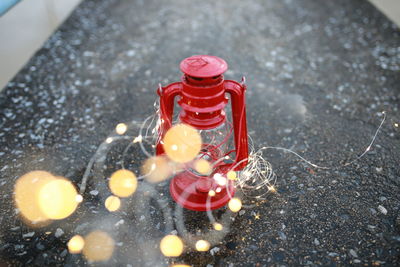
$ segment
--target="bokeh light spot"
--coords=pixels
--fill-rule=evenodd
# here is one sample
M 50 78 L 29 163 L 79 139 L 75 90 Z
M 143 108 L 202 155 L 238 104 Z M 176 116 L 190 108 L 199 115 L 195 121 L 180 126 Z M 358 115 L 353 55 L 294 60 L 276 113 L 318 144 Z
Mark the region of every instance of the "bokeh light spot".
M 90 261 L 105 261 L 111 258 L 112 254 L 113 254 L 115 242 L 106 232 L 96 230 L 88 234 L 85 238 L 84 244 L 83 251 L 84 256 Z
M 202 142 L 201 137 L 197 130 L 190 126 L 183 124 L 178 124 L 169 129 L 165 135 L 163 141 L 163 146 L 166 153 L 171 160 L 181 163 L 185 163 L 193 160 L 200 151 Z
M 122 169 L 115 172 L 111 175 L 109 183 L 109 187 L 112 193 L 117 196 L 122 197 L 127 197 L 131 195 L 136 191 L 137 185 L 137 180 L 135 174 L 128 170 Z
M 115 129 L 117 134 L 121 135 L 125 134 L 125 133 L 127 130 L 127 125 L 123 123 L 119 123 L 119 125 L 118 123 Z
M 84 246 L 85 241 L 84 241 L 83 237 L 79 235 L 74 235 L 69 241 L 67 245 L 68 247 L 69 252 L 72 254 L 76 254 L 81 252 Z
M 178 236 L 174 235 L 167 235 L 161 240 L 160 245 L 160 249 L 163 254 L 167 257 L 177 257 L 181 255 L 183 251 L 183 243 L 181 239 Z
M 216 231 L 220 231 L 224 229 L 223 228 L 222 224 L 218 223 L 214 223 L 213 226 Z
M 217 193 L 213 190 L 210 190 L 208 194 L 209 196 L 214 197 L 216 194 Z
M 57 179 L 45 184 L 40 190 L 38 196 L 39 206 L 42 211 L 48 218 L 58 220 L 63 219 L 69 216 L 77 209 L 78 203 L 76 200 L 77 192 L 73 184 L 69 181 L 63 178 L 59 178 Z
M 196 160 L 195 164 L 194 162 L 194 167 L 197 172 L 201 174 L 206 175 L 210 174 L 212 169 L 211 166 L 211 165 L 208 160 L 202 159 L 198 159 L 200 160 Z
M 228 179 L 231 180 L 237 180 L 237 176 L 235 171 L 228 171 L 227 176 Z
M 15 203 L 21 214 L 25 219 L 34 224 L 48 220 L 48 218 L 42 210 L 39 205 L 38 200 L 39 193 L 42 187 L 48 183 L 56 179 L 51 173 L 45 171 L 41 171 L 32 171 L 22 176 L 16 181 L 14 191 L 15 195 L 14 196 Z
M 210 247 L 210 243 L 208 241 L 204 240 L 198 240 L 195 245 L 197 251 L 208 251 Z
M 121 202 L 119 198 L 115 196 L 109 196 L 105 201 L 105 207 L 111 212 L 117 211 L 120 207 L 121 206 Z
M 233 198 L 229 201 L 228 205 L 229 209 L 233 212 L 237 212 L 241 209 L 242 205 L 242 203 L 240 199 L 238 198 Z
M 171 167 L 169 166 L 168 161 L 165 157 L 161 156 L 156 156 L 158 157 L 152 157 L 147 159 L 144 163 L 141 170 L 143 175 L 145 175 L 145 179 L 151 183 L 157 183 L 161 182 L 165 180 L 171 175 L 172 171 Z

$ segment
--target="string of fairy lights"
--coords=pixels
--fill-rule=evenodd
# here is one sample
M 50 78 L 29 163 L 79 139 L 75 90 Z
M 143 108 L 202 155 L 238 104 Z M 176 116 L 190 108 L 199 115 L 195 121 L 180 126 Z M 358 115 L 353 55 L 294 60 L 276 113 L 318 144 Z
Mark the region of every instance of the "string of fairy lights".
M 149 196 L 162 203 L 160 196 L 154 186 L 167 180 L 183 170 L 190 168 L 203 175 L 209 175 L 213 173 L 216 164 L 201 156 L 202 138 L 199 132 L 190 126 L 178 123 L 168 130 L 162 141 L 165 151 L 165 155 L 159 156 L 153 156 L 152 150 L 157 138 L 158 115 L 154 114 L 141 123 L 135 122 L 117 124 L 113 133 L 105 139 L 89 162 L 80 184 L 79 191 L 73 183 L 65 177 L 61 177 L 42 170 L 31 171 L 16 180 L 14 190 L 14 201 L 20 218 L 27 226 L 35 228 L 39 227 L 44 228 L 53 222 L 63 220 L 75 212 L 83 201 L 89 183 L 99 191 L 99 198 L 108 212 L 119 212 L 121 205 L 135 194 L 139 192 L 153 192 Z M 208 192 L 208 200 L 220 192 L 222 187 L 227 187 L 229 181 L 234 182 L 236 187 L 241 189 L 237 195 L 231 198 L 223 215 L 218 220 L 210 209 L 206 212 L 211 228 L 199 235 L 193 235 L 186 229 L 183 208 L 176 204 L 174 215 L 177 232 L 173 234 L 167 233 L 159 241 L 160 252 L 166 257 L 171 258 L 179 257 L 186 250 L 191 249 L 201 252 L 207 251 L 214 246 L 221 242 L 229 231 L 232 217 L 242 209 L 242 196 L 251 196 L 259 199 L 264 198 L 265 194 L 276 192 L 275 184 L 276 176 L 270 163 L 264 159 L 263 153 L 264 149 L 272 149 L 276 147 L 264 147 L 257 150 L 250 144 L 250 152 L 247 166 L 240 172 L 233 171 L 235 166 L 223 173 L 215 173 L 212 177 L 219 187 Z M 106 261 L 111 258 L 116 248 L 116 242 L 110 234 L 103 230 L 95 229 L 89 229 L 84 237 L 78 234 L 72 235 L 66 245 L 71 254 L 82 254 L 89 262 Z M 108 176 L 103 173 L 107 154 L 114 145 L 121 142 L 130 142 L 123 151 L 118 169 Z M 132 171 L 126 167 L 125 158 L 132 147 L 138 147 L 141 152 L 143 163 L 139 170 Z M 356 160 L 362 157 L 366 152 L 370 150 L 386 117 L 385 113 L 383 119 L 366 150 Z M 287 149 L 276 148 L 293 154 L 312 166 L 318 168 L 325 168 L 308 161 L 295 152 Z M 165 218 L 173 211 L 161 204 Z M 168 232 L 172 230 L 173 222 L 169 222 Z M 135 134 L 127 134 L 136 130 Z M 188 197 L 183 194 L 183 198 Z

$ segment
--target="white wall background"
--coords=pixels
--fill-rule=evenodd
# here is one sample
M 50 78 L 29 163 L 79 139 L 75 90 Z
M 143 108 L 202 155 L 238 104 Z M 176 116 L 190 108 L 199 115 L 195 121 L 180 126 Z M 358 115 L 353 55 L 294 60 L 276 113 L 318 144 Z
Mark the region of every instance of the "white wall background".
M 394 22 L 399 26 L 400 26 L 400 0 L 368 0 L 372 3 Z
M 8 11 L 7 13 L 0 17 L 0 91 L 26 63 L 35 51 L 39 49 L 57 27 L 62 23 L 81 0 L 22 0 Z

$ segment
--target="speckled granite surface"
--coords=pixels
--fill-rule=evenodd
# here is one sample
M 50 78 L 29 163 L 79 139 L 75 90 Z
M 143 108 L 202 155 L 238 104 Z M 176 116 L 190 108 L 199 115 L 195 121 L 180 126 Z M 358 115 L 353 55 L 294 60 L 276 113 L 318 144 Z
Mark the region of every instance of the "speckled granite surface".
M 288 155 L 270 152 L 264 154 L 272 163 L 278 176 L 278 193 L 247 208 L 236 217 L 230 232 L 213 253 L 188 252 L 176 261 L 203 267 L 209 264 L 216 266 L 380 265 L 393 266 L 400 264 L 400 175 L 399 108 L 400 86 L 400 31 L 366 1 L 347 0 L 329 1 L 294 0 L 276 1 L 127 1 L 105 0 L 84 2 L 0 94 L 0 163 L 1 215 L 0 249 L 1 259 L 5 264 L 49 266 L 60 265 L 86 265 L 81 256 L 69 256 L 65 245 L 78 226 L 84 225 L 84 216 L 90 217 L 91 212 L 78 212 L 67 220 L 53 224 L 44 229 L 29 230 L 16 218 L 12 202 L 12 189 L 15 179 L 30 170 L 43 169 L 69 178 L 78 184 L 91 156 L 117 123 L 134 119 L 141 120 L 152 113 L 158 83 L 167 84 L 180 79 L 179 63 L 183 58 L 195 54 L 212 54 L 224 58 L 230 66 L 226 78 L 238 80 L 245 74 L 248 84 L 248 128 L 256 146 L 273 145 L 290 148 L 316 163 L 325 166 L 335 166 L 354 158 L 364 150 L 382 119 L 380 111 L 385 110 L 388 116 L 372 150 L 358 162 L 350 166 L 328 171 L 313 169 Z M 124 235 L 113 258 L 104 266 L 144 266 L 147 258 L 129 240 L 129 234 Z M 157 264 L 167 265 L 167 260 L 161 257 Z M 132 224 L 129 231 L 140 231 Z M 185 221 L 196 220 L 190 214 Z M 159 250 L 150 246 L 150 254 Z

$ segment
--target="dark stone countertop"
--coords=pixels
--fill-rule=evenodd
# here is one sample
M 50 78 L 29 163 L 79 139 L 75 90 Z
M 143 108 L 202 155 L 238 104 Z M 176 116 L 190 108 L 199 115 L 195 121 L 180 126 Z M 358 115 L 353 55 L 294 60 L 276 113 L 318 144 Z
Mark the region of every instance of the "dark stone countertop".
M 82 3 L 0 94 L 0 162 L 1 216 L 0 253 L 3 264 L 49 266 L 86 264 L 81 255 L 69 255 L 65 244 L 73 234 L 91 226 L 116 222 L 124 218 L 124 226 L 112 228 L 117 247 L 113 257 L 105 266 L 153 266 L 177 262 L 202 266 L 218 266 L 381 265 L 394 266 L 400 264 L 400 176 L 399 107 L 400 85 L 400 30 L 365 0 L 313 1 L 309 0 L 261 1 L 147 1 L 87 0 Z M 140 121 L 154 112 L 155 90 L 160 82 L 164 85 L 180 79 L 179 61 L 194 54 L 210 54 L 224 58 L 231 67 L 225 77 L 239 81 L 243 74 L 247 79 L 248 128 L 256 148 L 268 145 L 290 148 L 319 165 L 336 166 L 354 158 L 365 150 L 382 118 L 381 111 L 386 111 L 387 118 L 371 150 L 360 160 L 349 166 L 331 170 L 314 169 L 290 154 L 266 151 L 263 156 L 272 163 L 277 177 L 277 193 L 262 201 L 245 199 L 246 208 L 236 216 L 229 233 L 211 252 L 186 252 L 178 259 L 166 260 L 145 236 L 136 240 L 136 234 L 146 231 L 125 213 L 109 215 L 92 207 L 98 199 L 85 193 L 85 201 L 72 217 L 41 229 L 29 229 L 18 220 L 12 202 L 12 189 L 16 178 L 29 171 L 40 169 L 64 176 L 79 184 L 89 160 L 117 123 L 135 120 Z M 196 223 L 200 214 L 188 213 L 184 220 L 189 224 Z

